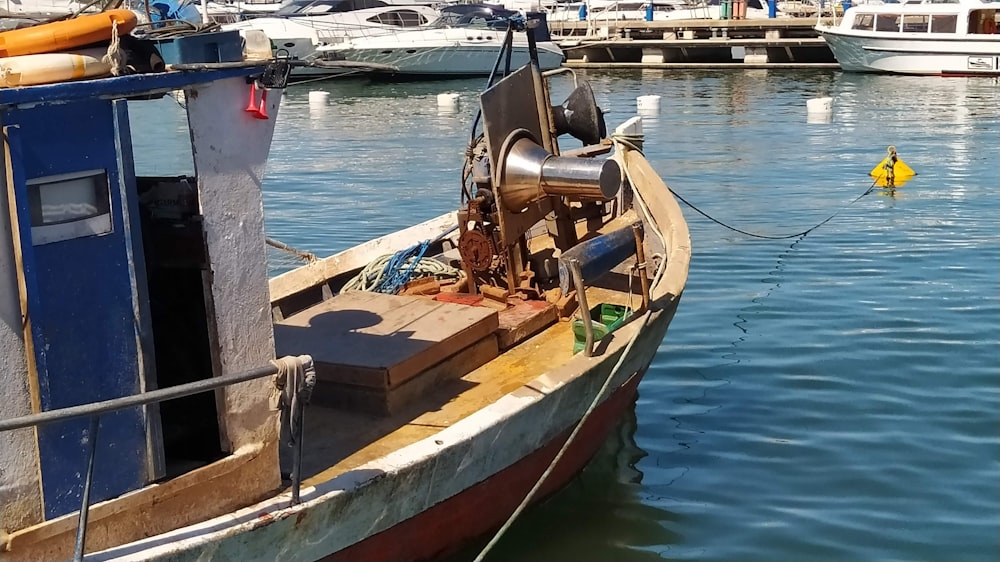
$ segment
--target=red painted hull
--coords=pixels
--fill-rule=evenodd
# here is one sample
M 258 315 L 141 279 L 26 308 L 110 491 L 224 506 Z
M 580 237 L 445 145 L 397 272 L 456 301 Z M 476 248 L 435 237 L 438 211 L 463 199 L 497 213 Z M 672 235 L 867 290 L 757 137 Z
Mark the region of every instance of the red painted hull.
M 570 433 L 571 427 L 545 446 L 491 477 L 440 503 L 412 518 L 327 557 L 324 561 L 365 562 L 398 562 L 427 560 L 454 552 L 472 540 L 500 527 L 513 512 L 556 455 Z M 633 376 L 593 412 L 536 497 L 540 500 L 561 488 L 579 472 L 593 456 L 626 410 L 634 401 L 641 374 Z

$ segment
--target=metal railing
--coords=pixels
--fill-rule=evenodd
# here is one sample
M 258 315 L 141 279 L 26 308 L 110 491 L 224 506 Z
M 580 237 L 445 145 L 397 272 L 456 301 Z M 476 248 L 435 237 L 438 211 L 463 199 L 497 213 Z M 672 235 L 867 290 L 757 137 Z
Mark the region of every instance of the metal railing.
M 306 354 L 295 358 L 285 357 L 269 365 L 242 372 L 103 401 L 47 411 L 9 419 L 0 420 L 0 432 L 41 426 L 57 422 L 89 417 L 91 422 L 87 437 L 89 449 L 74 551 L 74 562 L 83 560 L 90 503 L 90 495 L 96 456 L 100 415 L 128 408 L 157 403 L 201 393 L 265 377 L 284 374 L 290 378 L 294 376 L 285 370 L 291 363 L 306 381 L 281 382 L 277 390 L 290 389 L 292 393 L 282 404 L 283 413 L 282 420 L 289 419 L 293 451 L 291 504 L 298 504 L 301 484 L 301 451 L 302 447 L 304 406 L 308 401 L 315 375 L 312 358 Z

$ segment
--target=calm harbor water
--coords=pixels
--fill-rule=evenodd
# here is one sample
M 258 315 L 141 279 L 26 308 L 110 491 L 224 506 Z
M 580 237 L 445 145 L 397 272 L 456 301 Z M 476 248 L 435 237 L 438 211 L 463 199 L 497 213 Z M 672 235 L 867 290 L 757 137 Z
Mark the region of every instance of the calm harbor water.
M 679 311 L 641 388 L 634 412 L 581 477 L 517 523 L 489 560 L 1000 560 L 1000 217 L 1000 84 L 991 79 L 952 79 L 851 75 L 832 71 L 638 72 L 585 73 L 613 125 L 631 116 L 637 95 L 661 95 L 661 113 L 645 121 L 647 155 L 675 191 L 707 214 L 743 230 L 770 236 L 798 233 L 837 213 L 836 217 L 807 236 L 783 240 L 757 239 L 725 229 L 685 207 L 695 254 Z M 282 105 L 264 189 L 268 234 L 297 248 L 326 254 L 448 211 L 458 203 L 459 167 L 482 80 L 377 85 L 360 80 L 292 87 Z M 850 204 L 872 184 L 868 174 L 892 143 L 919 175 L 894 193 L 877 191 Z M 830 122 L 807 123 L 806 99 L 825 96 L 835 98 Z M 462 105 L 454 113 L 437 109 L 436 94 L 460 92 Z M 328 104 L 309 104 L 309 90 L 330 91 Z M 571 90 L 568 78 L 556 87 L 558 100 Z M 478 551 L 472 548 L 454 560 L 470 560 Z

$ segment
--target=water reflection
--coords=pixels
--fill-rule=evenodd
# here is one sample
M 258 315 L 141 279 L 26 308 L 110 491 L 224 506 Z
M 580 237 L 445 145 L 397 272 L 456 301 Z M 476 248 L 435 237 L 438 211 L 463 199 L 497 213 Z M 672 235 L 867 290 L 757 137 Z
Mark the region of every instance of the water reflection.
M 583 472 L 558 493 L 558 497 L 547 501 L 525 513 L 486 558 L 491 561 L 514 560 L 523 561 L 568 562 L 608 560 L 661 560 L 662 553 L 669 549 L 671 542 L 662 538 L 671 536 L 680 516 L 652 505 L 647 505 L 637 510 L 633 507 L 642 499 L 637 496 L 644 476 L 637 466 L 647 454 L 636 443 L 637 420 L 633 405 Z M 440 562 L 465 562 L 474 558 L 485 545 L 484 541 Z

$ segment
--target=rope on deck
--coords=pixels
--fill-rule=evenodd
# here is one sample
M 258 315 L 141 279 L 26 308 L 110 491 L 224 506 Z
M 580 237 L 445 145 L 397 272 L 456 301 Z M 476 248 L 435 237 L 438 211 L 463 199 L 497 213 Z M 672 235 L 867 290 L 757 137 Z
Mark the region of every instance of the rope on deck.
M 458 280 L 461 276 L 461 271 L 436 259 L 423 257 L 430 242 L 424 242 L 392 254 L 384 255 L 372 261 L 353 278 L 344 285 L 342 291 L 364 291 L 397 294 L 411 279 L 432 276 L 439 280 L 447 279 Z

